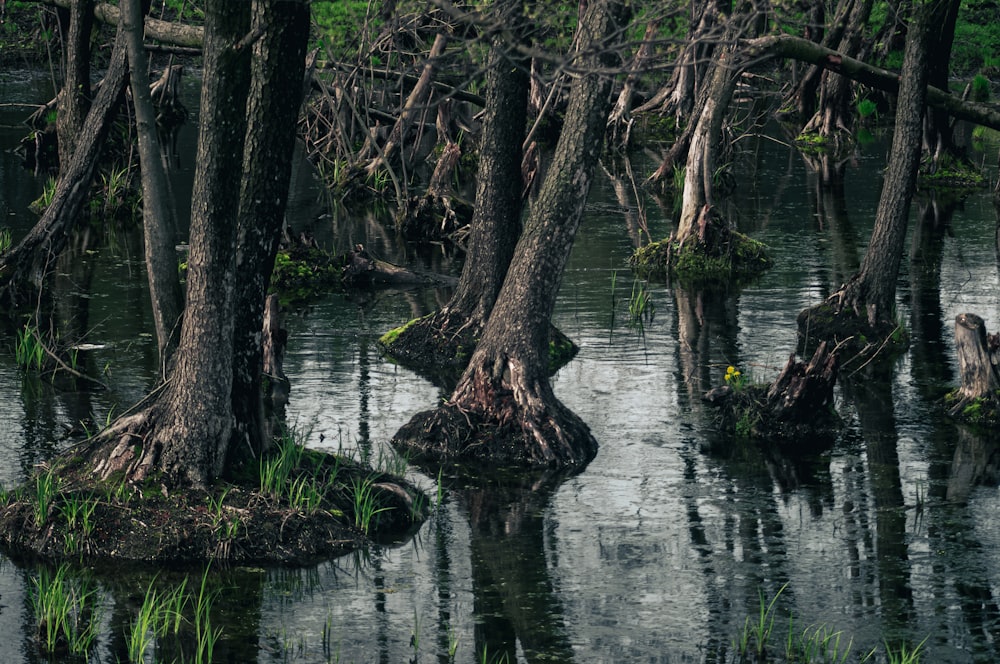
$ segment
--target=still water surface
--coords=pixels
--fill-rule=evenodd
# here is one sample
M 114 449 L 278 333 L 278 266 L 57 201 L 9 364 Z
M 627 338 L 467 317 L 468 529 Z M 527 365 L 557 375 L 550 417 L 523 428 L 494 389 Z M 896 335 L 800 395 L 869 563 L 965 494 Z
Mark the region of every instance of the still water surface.
M 301 570 L 237 569 L 221 574 L 216 624 L 224 630 L 217 662 L 449 662 L 479 662 L 481 651 L 519 661 L 588 662 L 726 662 L 746 617 L 776 594 L 778 641 L 811 625 L 842 632 L 857 654 L 883 644 L 926 640 L 927 662 L 990 662 L 1000 660 L 1000 499 L 994 468 L 996 435 L 975 435 L 940 417 L 940 397 L 956 377 L 950 330 L 955 315 L 969 310 L 984 317 L 991 331 L 999 326 L 996 213 L 986 193 L 972 195 L 947 215 L 927 215 L 928 197 L 915 200 L 908 253 L 899 285 L 899 313 L 912 332 L 912 349 L 883 373 L 855 376 L 838 388 L 837 408 L 847 424 L 830 453 L 810 463 L 792 462 L 719 438 L 699 397 L 733 365 L 761 381 L 772 378 L 796 345 L 794 316 L 835 289 L 862 256 L 876 206 L 886 144 L 864 145 L 843 168 L 843 186 L 822 185 L 801 156 L 779 140 L 758 140 L 736 169 L 741 179 L 732 212 L 743 229 L 772 247 L 777 265 L 759 281 L 738 291 L 701 293 L 658 282 L 646 284 L 656 313 L 640 329 L 629 325 L 628 303 L 634 279 L 625 267 L 635 229 L 606 175 L 598 178 L 562 288 L 555 321 L 582 349 L 553 379 L 556 394 L 588 423 L 602 447 L 585 471 L 550 487 L 519 487 L 497 480 L 444 482 L 440 507 L 412 540 Z M 345 447 L 377 459 L 398 427 L 443 396 L 434 385 L 380 357 L 374 343 L 382 332 L 447 301 L 447 291 L 389 290 L 360 295 L 333 294 L 289 314 L 286 369 L 293 386 L 285 417 L 315 448 Z M 100 422 L 139 399 L 150 386 L 155 357 L 139 240 L 127 235 L 82 257 L 83 272 L 68 271 L 61 295 L 86 314 L 91 341 L 105 346 L 84 359 L 92 371 L 105 374 L 112 390 L 85 394 L 57 389 L 18 372 L 9 353 L 0 353 L 0 482 L 9 487 L 23 480 L 31 466 L 61 448 L 64 430 L 84 418 Z M 388 223 L 368 214 L 329 214 L 312 184 L 298 193 L 295 226 L 311 226 L 319 239 L 335 249 L 361 242 L 387 259 L 457 271 L 445 257 L 409 255 L 397 244 Z M 0 662 L 42 662 L 32 641 L 31 567 L 0 557 Z M 12 110 L 0 113 L 0 209 L 19 234 L 34 221 L 24 208 L 42 186 L 9 152 L 19 133 Z M 105 628 L 93 661 L 114 662 L 150 571 L 132 581 L 98 571 L 105 592 Z M 0 75 L 0 99 L 45 96 L 19 76 Z M 643 209 L 654 238 L 669 232 L 665 212 L 646 200 Z M 411 468 L 411 478 L 436 496 L 436 479 Z

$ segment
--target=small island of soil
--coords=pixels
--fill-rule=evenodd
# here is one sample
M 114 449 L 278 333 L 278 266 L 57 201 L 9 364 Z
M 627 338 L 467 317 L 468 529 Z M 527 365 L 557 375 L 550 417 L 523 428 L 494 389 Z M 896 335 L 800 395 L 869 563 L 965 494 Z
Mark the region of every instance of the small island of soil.
M 402 479 L 342 457 L 303 448 L 291 441 L 282 443 L 258 464 L 248 464 L 241 473 L 206 489 L 184 487 L 171 490 L 152 476 L 138 486 L 111 479 L 96 482 L 84 474 L 71 453 L 62 455 L 46 467 L 40 468 L 21 486 L 0 496 L 0 547 L 13 556 L 52 560 L 85 559 L 96 563 L 126 561 L 162 564 L 189 564 L 217 561 L 241 564 L 307 565 L 330 559 L 375 542 L 388 542 L 404 538 L 427 517 L 428 506 L 424 494 Z

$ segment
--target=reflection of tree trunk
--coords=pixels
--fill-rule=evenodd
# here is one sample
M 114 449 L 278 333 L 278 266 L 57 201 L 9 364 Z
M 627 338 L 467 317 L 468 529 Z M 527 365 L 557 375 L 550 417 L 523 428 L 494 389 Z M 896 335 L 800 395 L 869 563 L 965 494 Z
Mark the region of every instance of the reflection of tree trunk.
M 923 375 L 931 380 L 917 381 L 928 400 L 934 400 L 937 386 L 950 383 L 954 380 L 949 359 L 945 355 L 946 342 L 943 333 L 943 310 L 941 300 L 940 275 L 945 237 L 950 231 L 951 218 L 958 205 L 958 199 L 947 195 L 940 196 L 933 192 L 921 196 L 918 202 L 919 210 L 911 238 L 910 261 L 910 318 L 912 330 L 911 347 L 915 367 L 919 366 Z
M 972 489 L 979 485 L 995 486 L 1000 478 L 1000 444 L 986 435 L 974 433 L 966 427 L 960 426 L 956 428 L 958 437 L 953 456 L 947 487 L 946 498 L 950 503 L 967 504 Z
M 571 662 L 575 659 L 562 616 L 562 608 L 549 577 L 545 545 L 545 509 L 554 487 L 552 481 L 528 478 L 515 484 L 484 483 L 461 491 L 460 496 L 469 514 L 473 579 L 476 615 L 490 618 L 475 630 L 477 662 L 485 648 L 492 662 L 506 653 L 512 663 L 516 658 L 516 647 L 519 642 L 528 662 L 543 661 Z
M 847 160 L 837 158 L 828 152 L 810 153 L 802 152 L 802 156 L 809 170 L 810 179 L 814 180 L 814 191 L 817 221 L 830 242 L 832 281 L 834 288 L 844 283 L 857 271 L 860 264 L 857 253 L 857 242 L 853 228 L 848 217 L 844 182 Z
M 735 296 L 706 290 L 699 290 L 678 286 L 673 289 L 677 314 L 678 358 L 679 379 L 683 382 L 682 393 L 686 394 L 690 404 L 698 404 L 706 390 L 723 375 L 725 369 L 719 368 L 713 377 L 712 357 L 729 358 L 723 361 L 736 363 L 737 359 L 737 300 Z
M 913 603 L 907 545 L 906 518 L 897 449 L 898 436 L 893 411 L 891 370 L 884 367 L 877 367 L 849 384 L 866 446 L 871 494 L 874 500 L 874 512 L 879 593 L 884 633 L 891 634 L 903 630 L 909 623 L 913 610 Z

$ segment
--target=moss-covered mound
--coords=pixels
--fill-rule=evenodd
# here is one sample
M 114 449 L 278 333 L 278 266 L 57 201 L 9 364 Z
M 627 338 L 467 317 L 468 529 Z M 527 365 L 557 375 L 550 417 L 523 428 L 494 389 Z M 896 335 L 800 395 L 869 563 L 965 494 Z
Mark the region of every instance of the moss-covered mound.
M 978 427 L 994 428 L 1000 425 L 1000 392 L 996 392 L 973 399 L 963 399 L 960 394 L 960 390 L 956 389 L 945 396 L 944 402 L 950 416 L 958 421 Z
M 649 244 L 637 249 L 629 261 L 630 266 L 646 274 L 666 274 L 684 283 L 699 284 L 742 282 L 758 276 L 773 265 L 773 260 L 769 257 L 766 245 L 739 232 L 726 229 L 716 240 L 707 242 L 694 235 L 682 242 L 670 238 Z
M 481 330 L 475 326 L 465 324 L 467 318 L 458 323 L 450 318 L 455 317 L 441 311 L 410 321 L 383 334 L 377 342 L 379 348 L 388 359 L 408 368 L 431 380 L 434 384 L 447 389 L 453 388 L 467 365 L 478 342 Z M 550 324 L 548 373 L 552 375 L 575 357 L 580 348 L 557 328 Z
M 309 564 L 341 555 L 373 541 L 403 536 L 427 516 L 426 496 L 403 480 L 340 457 L 302 448 L 291 443 L 281 445 L 255 468 L 206 490 L 188 488 L 172 490 L 152 479 L 137 487 L 111 479 L 98 483 L 84 475 L 71 456 L 60 457 L 49 468 L 38 470 L 24 485 L 0 496 L 0 547 L 11 553 L 53 560 L 132 561 L 163 563 L 192 563 L 216 560 L 245 564 Z

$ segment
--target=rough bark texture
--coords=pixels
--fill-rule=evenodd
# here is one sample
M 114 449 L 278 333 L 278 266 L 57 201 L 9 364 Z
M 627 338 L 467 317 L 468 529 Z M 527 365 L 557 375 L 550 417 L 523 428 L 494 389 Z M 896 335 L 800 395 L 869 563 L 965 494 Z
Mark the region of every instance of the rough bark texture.
M 249 4 L 210 0 L 206 4 L 206 37 L 196 173 L 193 193 L 185 316 L 178 350 L 165 391 L 159 395 L 151 417 L 154 430 L 144 442 L 139 463 L 132 476 L 139 480 L 152 470 L 162 470 L 169 481 L 204 486 L 221 473 L 226 457 L 234 422 L 231 401 L 233 378 L 233 313 L 235 301 L 235 254 L 240 178 L 233 177 L 233 157 L 243 153 L 246 118 L 245 110 L 249 83 L 249 47 L 237 48 L 249 29 L 250 9 Z
M 997 391 L 1000 386 L 1000 373 L 997 368 L 1000 363 L 1000 336 L 987 334 L 985 322 L 980 316 L 970 313 L 957 315 L 955 323 L 955 345 L 959 368 L 960 385 L 955 396 L 955 402 L 948 412 L 953 416 L 959 416 L 972 403 L 977 400 L 990 400 L 996 408 Z
M 928 84 L 942 90 L 949 90 L 949 69 L 960 0 L 942 0 L 932 3 L 932 11 L 928 50 Z M 934 108 L 925 116 L 924 145 L 925 153 L 928 160 L 928 170 L 933 173 L 947 158 L 962 157 L 955 143 L 949 116 L 943 109 Z
M 156 125 L 156 121 L 147 74 L 147 60 L 143 45 L 141 0 L 123 0 L 121 14 L 127 42 L 131 87 L 137 133 L 143 194 L 143 213 L 144 247 L 153 317 L 159 351 L 161 377 L 165 375 L 169 360 L 178 343 L 183 305 L 183 294 L 179 282 L 176 248 L 176 217 L 161 153 Z
M 64 46 L 64 79 L 62 88 L 58 96 L 58 112 L 56 118 L 60 165 L 68 164 L 76 146 L 77 138 L 81 132 L 89 106 L 91 94 L 90 75 L 90 41 L 93 24 L 93 0 L 75 0 L 69 7 L 69 24 Z
M 740 68 L 732 66 L 733 52 L 726 50 L 715 64 L 704 94 L 698 121 L 690 143 L 686 166 L 680 218 L 675 235 L 677 241 L 683 243 L 695 232 L 698 218 L 705 214 L 705 209 L 713 205 L 713 179 L 715 172 L 715 162 L 721 140 L 722 125 L 740 74 Z
M 424 373 L 435 374 L 442 371 L 454 375 L 465 366 L 491 312 L 510 264 L 521 229 L 522 199 L 522 143 L 525 135 L 529 83 L 526 60 L 516 57 L 516 52 L 508 47 L 500 35 L 494 37 L 488 57 L 485 88 L 486 103 L 479 150 L 476 197 L 463 271 L 456 291 L 449 303 L 434 315 L 414 322 L 394 336 L 384 337 L 380 344 L 385 352 L 401 363 Z M 523 21 L 521 0 L 506 0 L 494 4 L 494 10 L 501 21 L 516 30 Z
M 790 58 L 809 63 L 840 73 L 858 82 L 891 94 L 896 94 L 900 88 L 901 75 L 865 63 L 804 39 L 788 35 L 772 35 L 741 41 L 741 54 L 758 64 L 763 58 L 776 57 Z M 1000 130 L 1000 111 L 993 105 L 968 101 L 933 86 L 928 86 L 926 92 L 926 102 L 929 107 L 945 109 L 952 117 Z
M 858 274 L 820 306 L 803 311 L 799 316 L 799 333 L 817 339 L 844 340 L 846 331 L 877 352 L 897 327 L 895 313 L 896 282 L 903 253 L 910 203 L 915 186 L 921 148 L 922 124 L 927 78 L 927 10 L 921 6 L 911 24 L 906 44 L 892 146 L 872 235 Z M 855 344 L 844 347 L 855 349 Z
M 99 91 L 91 106 L 70 162 L 64 166 L 51 203 L 37 223 L 22 241 L 0 259 L 0 288 L 4 291 L 6 304 L 14 306 L 25 301 L 25 287 L 30 284 L 39 287 L 55 257 L 62 251 L 88 197 L 96 166 L 125 88 L 127 73 L 125 40 L 123 31 L 119 29 L 106 75 Z
M 262 33 L 253 46 L 252 78 L 247 113 L 247 138 L 243 154 L 243 184 L 241 192 L 236 267 L 239 280 L 236 286 L 232 399 L 236 428 L 233 450 L 239 454 L 259 455 L 268 443 L 264 435 L 261 373 L 263 360 L 262 334 L 265 300 L 284 221 L 290 181 L 297 119 L 302 101 L 306 46 L 310 20 L 309 4 L 301 0 L 253 0 L 253 31 Z
M 470 363 L 448 402 L 438 410 L 419 414 L 399 431 L 393 441 L 417 452 L 447 457 L 462 456 L 519 465 L 581 467 L 595 455 L 597 444 L 586 425 L 556 399 L 546 376 L 548 329 L 562 274 L 583 210 L 603 140 L 609 107 L 610 80 L 598 72 L 608 69 L 625 10 L 620 2 L 596 2 L 589 5 L 579 27 L 581 73 L 572 86 L 564 125 L 547 175 L 531 211 L 496 304 Z

